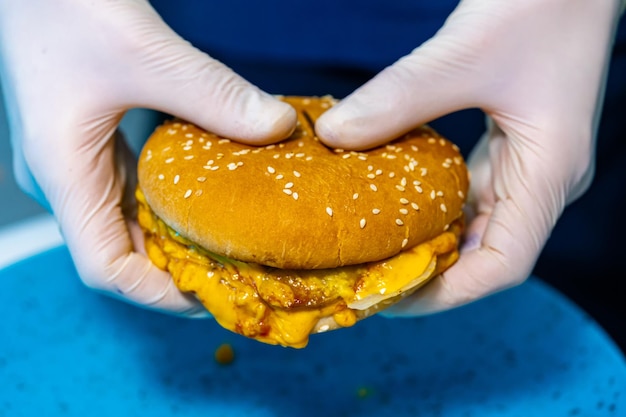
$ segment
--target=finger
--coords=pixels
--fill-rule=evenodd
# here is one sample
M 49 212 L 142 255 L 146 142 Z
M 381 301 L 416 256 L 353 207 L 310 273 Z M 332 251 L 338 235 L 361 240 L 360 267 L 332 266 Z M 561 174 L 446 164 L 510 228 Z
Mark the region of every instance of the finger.
M 230 138 L 253 144 L 265 144 L 286 138 L 295 129 L 296 113 L 292 107 L 254 86 L 223 64 L 211 58 L 182 39 L 161 21 L 157 14 L 153 10 L 147 20 L 144 13 L 137 21 L 136 30 L 140 36 L 148 33 L 151 38 L 147 48 L 145 44 L 138 43 L 137 57 L 142 64 L 138 68 L 138 76 L 133 80 L 137 82 L 132 90 L 143 106 L 160 110 L 195 123 L 208 130 Z
M 515 149 L 514 142 L 502 136 L 500 129 L 495 129 L 489 143 L 489 159 L 483 162 L 492 166 L 491 170 L 483 170 L 485 177 L 478 175 L 471 191 L 477 200 L 476 205 L 477 214 L 468 224 L 459 260 L 448 270 L 436 278 L 424 288 L 390 310 L 387 315 L 402 316 L 425 315 L 457 307 L 522 283 L 530 274 L 538 256 L 564 204 L 553 200 L 555 192 L 543 179 L 541 163 L 528 148 Z M 481 151 L 477 153 L 474 163 L 478 163 L 484 156 Z M 533 171 L 533 175 L 525 174 Z M 533 170 L 527 171 L 532 166 Z
M 138 305 L 150 307 L 155 310 L 193 317 L 208 315 L 195 299 L 178 291 L 167 273 L 155 267 L 145 255 L 137 252 L 143 245 L 141 234 L 136 226 L 129 227 L 123 213 L 121 204 L 126 187 L 126 177 L 131 167 L 115 167 L 116 140 L 97 141 L 90 147 L 72 145 L 81 141 L 68 140 L 55 142 L 55 151 L 51 153 L 40 149 L 37 155 L 56 155 L 52 162 L 40 160 L 31 165 L 35 176 L 46 175 L 44 191 L 59 222 L 62 233 L 80 277 L 87 286 Z M 101 132 L 89 132 L 95 137 L 109 137 L 113 133 Z M 37 146 L 45 146 L 51 141 L 42 141 Z M 129 232 L 134 236 L 134 243 L 131 239 Z M 117 123 L 108 123 L 113 127 Z
M 433 38 L 377 75 L 320 117 L 316 124 L 316 132 L 323 141 L 331 146 L 346 149 L 360 149 L 372 147 L 386 142 L 419 125 L 446 114 L 465 108 L 473 107 L 477 105 L 473 100 L 474 93 L 479 87 L 480 74 L 478 57 L 470 53 L 471 38 L 476 36 L 472 25 L 448 24 Z

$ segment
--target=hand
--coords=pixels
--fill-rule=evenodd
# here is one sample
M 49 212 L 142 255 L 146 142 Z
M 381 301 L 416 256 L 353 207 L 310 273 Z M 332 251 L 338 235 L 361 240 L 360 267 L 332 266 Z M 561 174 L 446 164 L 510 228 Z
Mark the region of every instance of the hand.
M 596 124 L 602 100 L 607 62 L 620 7 L 618 1 L 552 0 L 463 0 L 436 36 L 382 72 L 318 119 L 316 129 L 319 136 L 332 146 L 348 149 L 364 148 L 383 143 L 418 125 L 460 109 L 480 107 L 488 117 L 488 131 L 468 159 L 472 177 L 469 201 L 470 216 L 460 259 L 455 265 L 413 296 L 388 311 L 387 315 L 422 315 L 456 307 L 523 282 L 529 275 L 554 225 L 567 204 L 573 201 L 587 189 L 593 177 Z
M 182 294 L 173 285 L 169 275 L 153 266 L 143 252 L 143 236 L 132 217 L 136 165 L 116 128 L 125 111 L 133 107 L 156 109 L 188 120 L 214 132 L 246 142 L 262 144 L 287 137 L 295 124 L 295 112 L 287 105 L 258 90 L 223 65 L 195 49 L 169 29 L 145 0 L 128 0 L 112 2 L 69 0 L 51 1 L 37 0 L 28 2 L 0 1 L 0 72 L 7 104 L 17 180 L 22 188 L 49 209 L 57 219 L 80 276 L 88 286 L 140 305 L 188 316 L 202 316 L 208 314 L 193 298 Z

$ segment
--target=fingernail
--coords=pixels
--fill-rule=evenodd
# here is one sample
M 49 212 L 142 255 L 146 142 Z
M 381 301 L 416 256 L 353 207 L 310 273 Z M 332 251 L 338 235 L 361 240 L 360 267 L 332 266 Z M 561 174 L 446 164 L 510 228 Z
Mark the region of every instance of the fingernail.
M 480 236 L 477 234 L 473 233 L 469 235 L 468 235 L 462 243 L 460 250 L 461 253 L 473 250 L 479 247 L 481 242 Z

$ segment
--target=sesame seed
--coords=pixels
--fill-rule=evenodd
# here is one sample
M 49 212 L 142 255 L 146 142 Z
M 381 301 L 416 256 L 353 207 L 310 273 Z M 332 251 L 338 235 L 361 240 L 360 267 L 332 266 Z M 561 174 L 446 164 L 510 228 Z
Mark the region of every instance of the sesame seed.
M 359 195 L 358 193 L 354 193 L 353 195 L 353 199 L 355 200 L 358 199 Z
M 366 155 L 360 154 L 357 158 L 360 160 L 364 161 L 367 160 L 367 156 Z
M 276 172 L 274 168 L 270 166 L 269 167 L 268 165 L 267 170 L 270 174 L 274 174 Z
M 442 191 L 437 191 L 436 195 L 440 197 L 444 197 L 442 196 L 444 195 Z
M 396 174 L 394 172 L 390 172 L 389 174 L 389 178 L 394 178 Z
M 220 159 L 224 157 L 224 154 L 222 153 L 217 153 L 216 156 L 217 159 Z
M 430 194 L 430 197 L 433 201 L 436 197 L 436 193 L 435 190 L 432 190 Z
M 329 330 L 330 326 L 327 324 L 320 326 L 318 330 L 318 332 L 325 332 Z
M 366 220 L 365 218 L 361 218 L 360 222 L 359 224 L 361 229 L 363 229 L 366 225 Z
M 418 185 L 417 185 L 414 187 L 417 192 L 421 194 L 423 191 L 423 189 Z
M 404 224 L 404 223 L 401 219 L 397 218 L 396 220 L 395 218 L 395 223 L 399 226 L 405 225 Z
M 198 189 L 195 193 L 196 196 L 201 196 L 203 192 L 200 188 L 199 191 Z
M 368 171 L 373 171 L 374 167 L 371 165 L 370 165 L 367 167 Z
M 404 187 L 400 185 L 396 185 L 395 188 L 398 190 L 403 192 L 404 190 L 405 192 L 405 188 Z
M 171 146 L 166 146 L 168 147 L 163 148 L 162 152 L 167 152 L 171 150 Z
M 418 204 L 413 202 L 414 203 L 411 203 L 412 208 L 417 211 L 419 210 L 419 208 Z
M 443 213 L 447 212 L 447 208 L 446 208 L 445 204 L 442 203 L 440 206 L 441 211 L 445 212 Z
M 294 192 L 292 195 L 292 197 L 295 199 L 293 200 L 298 200 L 299 196 L 297 192 Z
M 458 193 L 457 193 L 459 197 L 463 199 L 464 198 L 464 194 L 463 192 L 459 190 Z
M 379 291 L 380 294 L 383 295 L 386 293 L 386 288 L 381 288 Z
M 390 154 L 385 157 L 388 159 L 396 159 L 397 157 L 396 155 Z
M 405 187 L 407 184 L 407 180 L 404 176 L 401 180 L 400 185 L 401 183 L 401 186 Z
M 236 169 L 237 168 L 237 164 L 233 162 L 232 162 L 227 165 L 227 166 L 230 171 L 231 169 L 231 171 Z
M 380 209 L 376 208 L 372 210 L 372 213 L 375 215 L 379 214 L 381 211 Z
M 375 174 L 378 176 L 382 174 L 384 172 L 380 169 L 379 169 L 377 170 L 376 170 Z
M 280 180 L 284 178 L 285 177 L 281 174 L 277 174 L 275 178 L 278 180 Z
M 183 150 L 188 151 L 192 149 L 193 148 L 189 145 L 188 145 L 184 147 L 183 146 Z M 183 158 L 185 159 L 192 159 L 193 157 L 192 155 L 188 155 Z M 187 158 L 190 156 L 191 156 L 191 158 Z
M 420 171 L 420 175 L 422 176 L 426 176 L 428 172 L 428 170 L 426 168 L 422 167 Z
M 297 153 L 295 154 L 296 158 L 301 158 L 305 156 L 305 153 Z
M 420 151 L 419 150 L 417 146 L 415 145 L 411 145 L 411 149 L 416 152 Z
M 272 144 L 268 145 L 264 148 L 270 150 L 275 148 L 276 146 L 275 144 Z
M 404 239 L 403 240 L 401 246 L 402 248 L 406 247 L 408 243 L 408 239 L 406 238 Z
M 306 161 L 310 161 L 314 158 L 312 156 L 308 156 L 305 158 Z
M 403 208 L 399 209 L 399 212 L 404 215 L 407 215 L 408 214 L 408 210 L 406 208 Z
M 440 139 L 439 142 L 439 143 L 441 146 L 445 146 L 446 142 L 444 139 Z
M 212 166 L 210 169 L 210 170 L 215 171 L 219 169 L 219 166 Z
M 367 173 L 367 178 L 371 179 L 375 179 L 376 175 L 373 173 L 369 173 L 368 175 Z
M 200 177 L 198 177 L 197 180 L 199 182 L 205 182 L 207 178 L 202 176 Z
M 297 171 L 293 171 L 294 176 L 298 178 L 302 177 L 301 176 L 301 173 Z
M 285 184 L 284 188 L 288 189 L 292 188 L 294 184 L 292 183 L 294 182 L 289 182 Z
M 230 140 L 228 139 L 221 139 L 216 143 L 221 144 L 231 143 L 230 142 Z
M 370 189 L 373 191 L 377 191 L 377 188 L 375 184 L 370 184 Z
M 191 191 L 190 189 L 186 191 L 184 195 L 185 200 L 186 199 L 190 197 L 192 193 L 192 189 Z
M 326 207 L 326 213 L 330 216 L 332 217 L 333 215 L 333 211 L 330 207 Z
M 163 174 L 159 174 L 158 177 L 159 180 L 164 180 L 164 178 L 165 178 Z
M 207 161 L 206 165 L 212 165 L 214 164 L 214 160 L 210 159 L 212 160 Z
M 174 158 L 172 157 L 169 158 L 164 161 L 166 162 L 164 163 L 169 164 L 173 162 L 174 160 Z
M 191 133 L 186 133 L 184 136 L 188 138 L 192 138 L 193 136 L 193 134 Z
M 352 155 L 348 154 L 346 154 L 342 155 L 342 158 L 345 159 L 351 158 L 349 157 Z
M 177 174 L 174 178 L 173 182 L 174 184 L 178 184 L 179 180 L 180 180 L 180 176 L 178 175 Z
M 436 139 L 432 138 L 429 138 L 428 141 L 429 144 L 433 144 L 436 143 Z
M 279 159 L 280 158 L 280 154 L 274 154 L 273 157 L 275 159 Z
M 286 153 L 285 156 L 286 159 L 291 159 L 294 155 L 294 153 L 292 152 L 288 152 L 290 153 Z
M 194 155 L 186 155 L 184 158 L 184 160 L 190 160 L 194 158 Z
M 292 190 L 288 189 L 283 189 L 283 192 L 288 195 L 292 195 L 293 191 L 292 193 Z
M 405 205 L 409 203 L 409 200 L 405 198 L 401 198 L 400 201 L 401 204 L 405 204 Z

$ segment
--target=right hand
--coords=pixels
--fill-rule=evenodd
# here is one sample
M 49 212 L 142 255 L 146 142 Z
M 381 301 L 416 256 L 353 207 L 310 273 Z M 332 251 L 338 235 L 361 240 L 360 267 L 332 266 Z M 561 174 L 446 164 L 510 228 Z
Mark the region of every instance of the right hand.
M 142 233 L 133 218 L 136 165 L 117 130 L 121 118 L 128 109 L 135 107 L 150 108 L 180 117 L 218 134 L 252 144 L 265 144 L 285 138 L 294 128 L 296 115 L 292 108 L 251 85 L 228 68 L 193 47 L 174 33 L 145 0 L 122 0 L 113 2 L 69 0 L 0 1 L 0 74 L 7 107 L 17 181 L 22 189 L 51 211 L 57 220 L 80 277 L 90 287 L 142 306 L 191 317 L 207 316 L 206 310 L 193 298 L 178 291 L 167 273 L 155 267 L 144 254 Z

